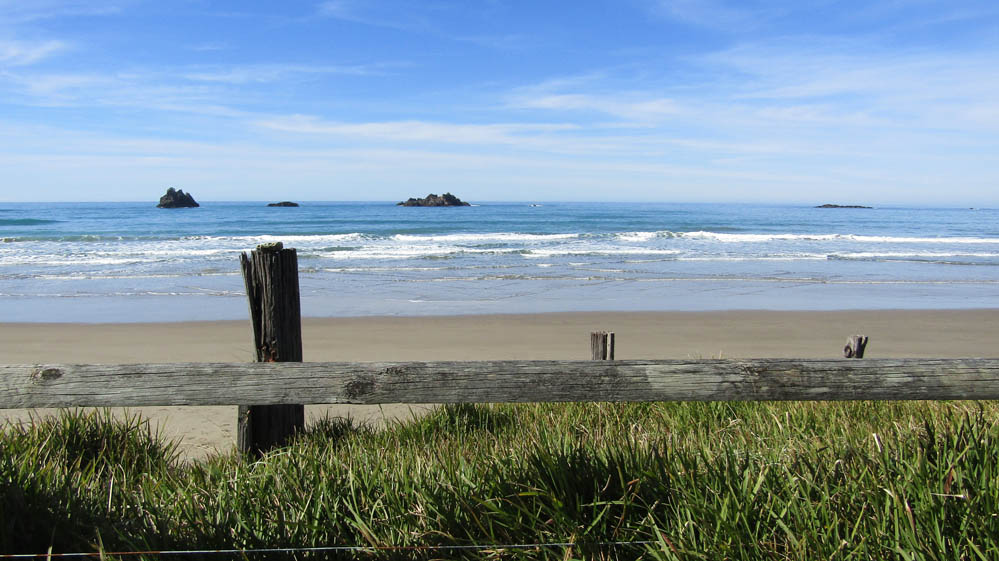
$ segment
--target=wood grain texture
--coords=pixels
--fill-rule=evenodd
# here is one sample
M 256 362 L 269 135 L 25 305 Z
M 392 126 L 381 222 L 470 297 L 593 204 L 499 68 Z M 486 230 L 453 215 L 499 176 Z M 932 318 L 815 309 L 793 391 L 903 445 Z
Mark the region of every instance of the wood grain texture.
M 248 254 L 240 254 L 240 260 L 249 306 L 254 335 L 254 346 L 258 362 L 299 362 L 303 359 L 302 350 L 300 291 L 298 277 L 297 254 L 296 249 L 286 249 L 277 244 L 271 246 L 262 246 Z
M 280 242 L 260 246 L 249 254 L 240 254 L 240 260 L 253 328 L 257 362 L 301 362 L 303 356 L 297 254 L 295 249 L 287 249 Z M 237 448 L 241 451 L 258 455 L 264 451 L 283 444 L 305 425 L 304 404 L 263 404 L 240 404 L 237 420 Z
M 868 337 L 863 335 L 851 335 L 848 339 L 844 349 L 844 357 L 849 358 L 860 359 L 864 358 L 865 349 L 868 342 Z
M 614 360 L 615 346 L 615 334 L 612 332 L 591 332 L 591 360 Z
M 517 361 L 321 363 L 198 363 L 111 365 L 0 365 L 0 408 L 99 406 L 434 403 L 608 401 L 872 400 L 999 399 L 999 359 L 893 359 L 841 360 L 756 359 L 744 360 Z

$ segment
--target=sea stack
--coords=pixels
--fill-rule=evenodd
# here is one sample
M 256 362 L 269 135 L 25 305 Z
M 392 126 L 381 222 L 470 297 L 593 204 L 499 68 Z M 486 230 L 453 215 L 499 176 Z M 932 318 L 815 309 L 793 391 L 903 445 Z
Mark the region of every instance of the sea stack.
M 182 190 L 175 190 L 172 186 L 159 200 L 158 208 L 191 208 L 200 206 L 194 199 L 192 195 L 186 193 Z
M 271 207 L 297 207 L 301 206 L 297 203 L 289 201 L 283 201 L 275 203 L 270 203 L 266 206 Z
M 457 197 L 449 193 L 439 196 L 435 194 L 430 194 L 424 198 L 410 198 L 406 201 L 397 203 L 397 206 L 424 207 L 438 207 L 461 206 L 471 206 L 470 203 L 462 201 Z

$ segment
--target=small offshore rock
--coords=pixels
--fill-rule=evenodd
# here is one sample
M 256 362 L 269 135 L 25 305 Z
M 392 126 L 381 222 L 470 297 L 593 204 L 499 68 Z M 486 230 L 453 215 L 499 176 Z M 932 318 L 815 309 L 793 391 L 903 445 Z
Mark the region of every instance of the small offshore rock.
M 462 201 L 457 197 L 449 193 L 439 196 L 435 194 L 430 194 L 424 198 L 410 198 L 405 201 L 397 203 L 397 206 L 424 207 L 437 207 L 460 206 L 471 206 L 470 203 Z
M 275 203 L 270 203 L 266 206 L 271 207 L 297 207 L 301 206 L 297 203 L 289 201 L 283 201 Z
M 200 206 L 194 199 L 192 195 L 186 193 L 182 190 L 176 190 L 171 186 L 159 201 L 158 208 L 191 208 Z
M 853 205 L 846 205 L 830 204 L 826 204 L 820 205 L 813 208 L 829 208 L 852 209 L 870 209 L 874 208 L 869 206 Z

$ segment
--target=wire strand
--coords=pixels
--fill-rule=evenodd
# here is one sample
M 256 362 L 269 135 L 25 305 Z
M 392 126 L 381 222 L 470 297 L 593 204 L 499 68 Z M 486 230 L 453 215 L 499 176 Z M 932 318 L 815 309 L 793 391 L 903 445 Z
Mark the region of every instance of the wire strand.
M 643 541 L 567 542 L 555 542 L 524 544 L 491 544 L 445 545 L 383 546 L 330 546 L 308 547 L 237 549 L 167 550 L 132 551 L 112 552 L 108 551 L 96 552 L 0 554 L 0 559 L 72 558 L 74 557 L 99 558 L 106 556 L 173 555 L 180 556 L 195 555 L 256 554 L 277 553 L 359 551 L 427 551 L 524 549 L 587 546 L 619 547 L 629 545 L 651 545 L 659 542 L 647 540 Z

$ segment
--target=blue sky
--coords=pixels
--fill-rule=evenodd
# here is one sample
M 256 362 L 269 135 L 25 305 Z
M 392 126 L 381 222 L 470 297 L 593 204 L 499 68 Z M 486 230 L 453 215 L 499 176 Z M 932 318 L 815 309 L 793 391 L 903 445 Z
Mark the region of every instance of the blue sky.
M 993 206 L 999 203 L 999 2 L 915 0 L 826 1 L 621 0 L 560 2 L 485 0 L 262 2 L 164 1 L 0 0 L 0 201 L 156 200 L 169 185 L 185 189 L 201 200 L 395 200 L 447 190 L 469 200 L 699 201 Z

